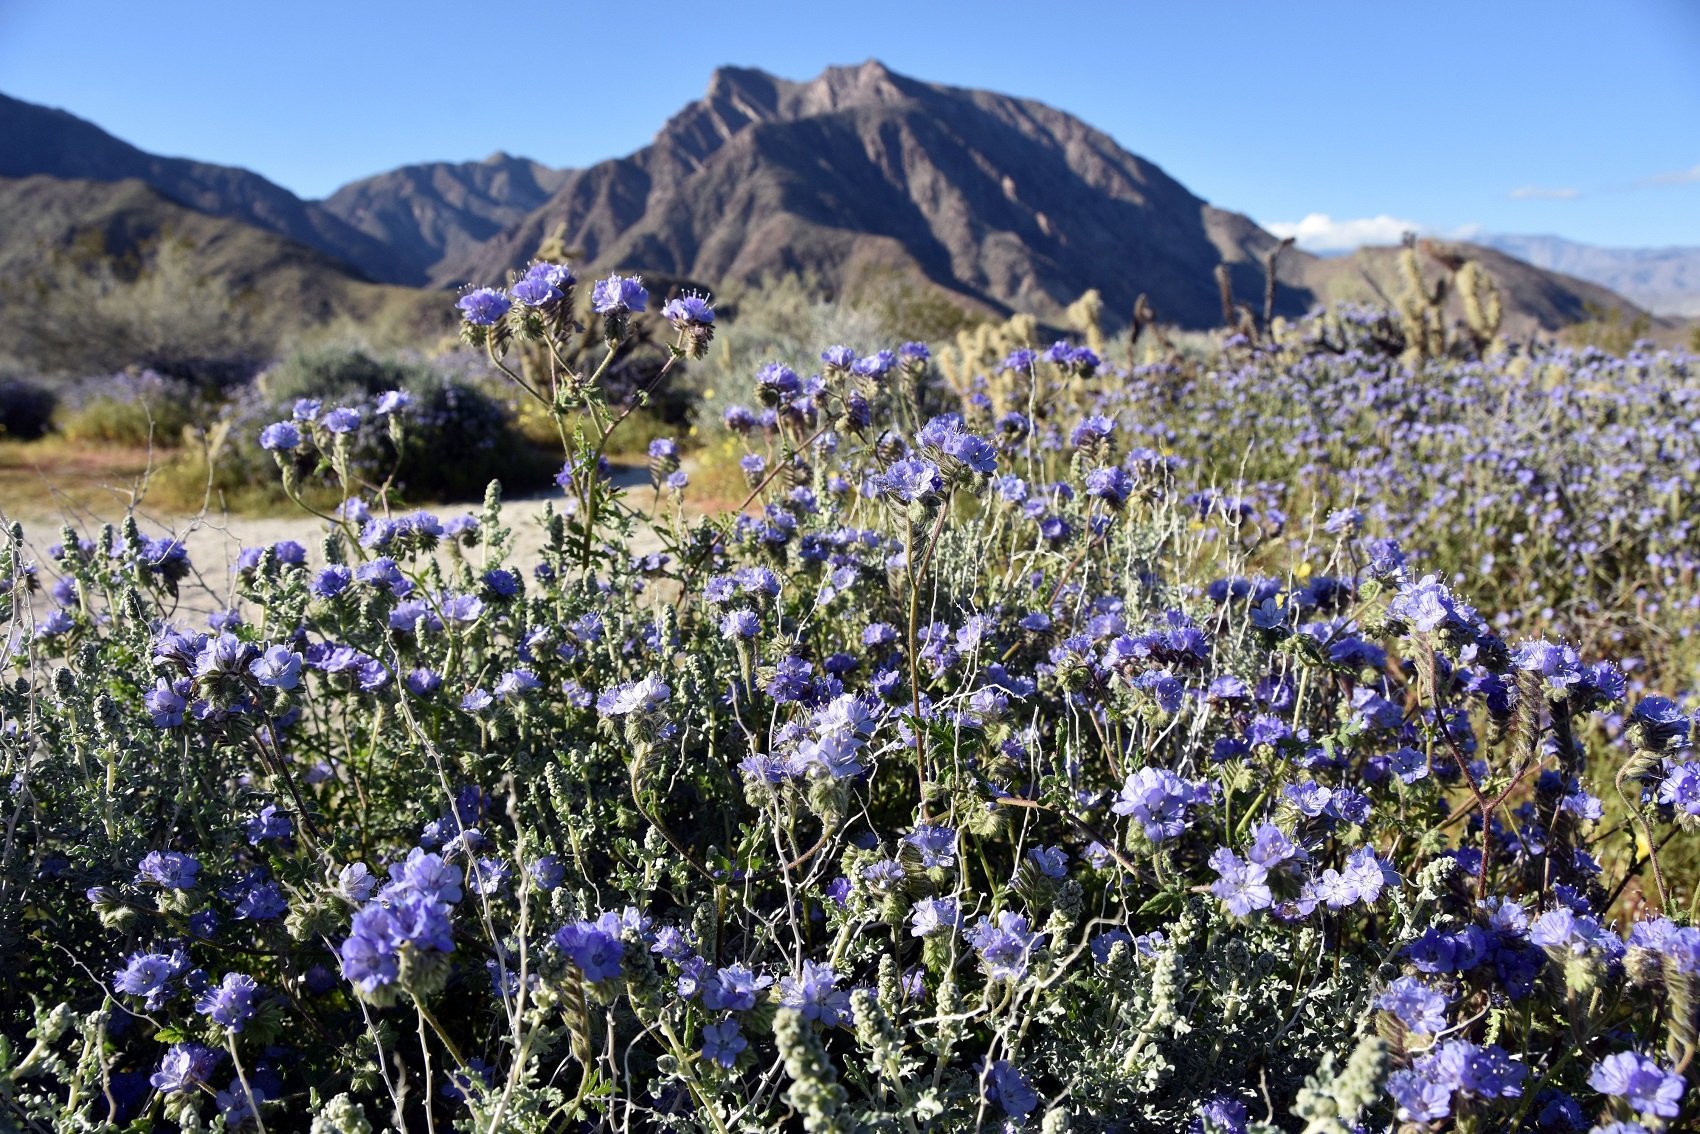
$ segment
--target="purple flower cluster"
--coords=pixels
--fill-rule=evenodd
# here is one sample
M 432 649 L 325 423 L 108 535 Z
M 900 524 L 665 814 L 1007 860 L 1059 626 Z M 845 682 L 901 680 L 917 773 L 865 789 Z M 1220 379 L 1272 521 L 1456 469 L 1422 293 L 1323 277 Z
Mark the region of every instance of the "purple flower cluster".
M 465 294 L 456 304 L 466 322 L 474 326 L 485 327 L 493 326 L 504 317 L 511 306 L 511 301 L 499 291 L 489 288 L 480 288 Z
M 1624 458 L 1618 495 L 1582 453 L 1565 465 L 1499 436 L 1492 454 L 1458 432 L 1464 396 L 1600 412 L 1627 405 L 1453 359 L 1422 375 L 1360 347 L 1306 353 L 1300 338 L 1225 345 L 1208 384 L 1188 360 L 1124 368 L 1069 343 L 953 355 L 949 385 L 932 377 L 927 348 L 827 349 L 803 374 L 776 360 L 725 418 L 749 507 L 713 522 L 656 525 L 660 547 L 631 544 L 634 504 L 669 503 L 692 454 L 683 432 L 645 444 L 654 491 L 632 492 L 593 436 L 561 473 L 575 508 L 550 513 L 539 562 L 512 561 L 497 491 L 477 516 L 391 511 L 396 482 L 338 506 L 329 539 L 244 549 L 200 631 L 170 624 L 169 580 L 190 578 L 180 540 L 109 531 L 99 543 L 68 537 L 39 581 L 15 568 L 4 585 L 47 588 L 57 609 L 7 646 L 49 661 L 51 686 L 7 703 L 0 738 L 52 756 L 11 791 L 57 825 L 20 860 L 30 924 L 72 924 L 78 943 L 111 934 L 99 968 L 128 1012 L 103 1022 L 115 1069 L 167 1095 L 209 1097 L 232 1127 L 301 1098 L 302 1067 L 384 1105 L 364 1048 L 300 1057 L 315 1024 L 383 1036 L 397 1023 L 429 1033 L 407 1060 L 454 1060 L 443 1098 L 479 1108 L 481 1093 L 613 1049 L 633 1072 L 579 1076 L 595 1104 L 673 1116 L 736 1097 L 752 1123 L 789 1120 L 764 1070 L 827 1052 L 845 1094 L 930 1083 L 927 1105 L 1025 1128 L 1052 1098 L 1087 1123 L 1244 1133 L 1248 1106 L 1290 1115 L 1310 1065 L 1374 1032 L 1387 1040 L 1363 1123 L 1556 1130 L 1681 1124 L 1686 1088 L 1670 1015 L 1700 971 L 1700 933 L 1674 912 L 1689 892 L 1681 833 L 1700 813 L 1689 708 L 1652 692 L 1669 661 L 1595 661 L 1611 626 L 1639 647 L 1648 631 L 1591 603 L 1577 562 L 1608 576 L 1635 560 L 1634 618 L 1684 634 L 1700 617 L 1652 610 L 1699 561 L 1679 486 L 1700 471 L 1700 443 L 1667 430 L 1652 448 L 1590 420 L 1579 430 Z M 341 406 L 303 398 L 284 421 L 247 423 L 290 478 L 417 425 L 405 392 Z M 545 385 L 595 430 L 617 420 L 662 360 L 686 361 L 717 325 L 707 297 L 684 294 L 661 308 L 678 337 L 625 345 L 598 383 Z M 492 349 L 577 334 L 567 268 L 537 263 L 508 288 L 461 296 L 465 340 Z M 566 1025 L 549 1066 L 514 1066 L 505 1026 L 524 1007 Z M 641 280 L 613 275 L 589 297 L 611 340 L 650 302 Z M 1274 444 L 1231 469 L 1211 438 L 1256 424 L 1241 401 L 1270 416 Z M 1127 1021 L 1156 1036 L 1139 1060 L 1092 1061 L 1104 1027 Z M 1594 384 L 1633 370 L 1534 347 L 1529 363 Z M 1497 579 L 1540 574 L 1539 606 L 1488 614 Z M 134 875 L 104 872 L 99 846 L 152 832 Z M 1479 453 L 1468 477 L 1418 469 L 1421 451 Z M 1446 515 L 1482 547 L 1477 565 L 1430 538 Z M 89 900 L 61 910 L 36 897 L 73 878 Z M 781 1023 L 816 1030 L 806 1052 L 776 1049 Z M 1661 384 L 1668 411 L 1700 412 L 1700 395 Z M 1605 528 L 1573 506 L 1577 491 L 1609 503 Z M 1286 1005 L 1288 988 L 1317 989 L 1297 1029 Z M 141 652 L 146 677 L 103 672 Z M 1162 1071 L 1210 1067 L 1207 1085 Z M 213 1036 L 239 1054 L 233 1081 Z
M 240 1032 L 245 1024 L 258 1013 L 257 1003 L 262 991 L 255 979 L 243 973 L 228 973 L 219 984 L 208 987 L 196 1000 L 196 1010 L 216 1024 L 230 1032 Z
M 1129 816 L 1139 822 L 1147 839 L 1155 843 L 1180 836 L 1187 828 L 1188 809 L 1195 804 L 1208 801 L 1211 795 L 1210 789 L 1189 783 L 1167 769 L 1147 767 L 1130 774 L 1111 809 L 1117 814 Z
M 1046 934 L 1030 932 L 1028 918 L 1008 910 L 997 913 L 995 920 L 984 916 L 966 932 L 965 937 L 978 955 L 983 972 L 991 981 L 1019 982 L 1026 977 L 1033 954 L 1043 946 Z
M 389 867 L 390 880 L 355 913 L 350 933 L 338 950 L 343 976 L 368 996 L 379 995 L 395 985 L 402 973 L 403 953 L 448 955 L 454 951 L 452 908 L 463 898 L 463 872 L 435 853 L 416 847 L 404 860 Z M 347 879 L 353 894 L 371 890 L 358 876 Z
M 638 276 L 622 276 L 615 274 L 599 281 L 592 287 L 592 305 L 597 314 L 623 316 L 643 311 L 647 308 L 649 293 Z
M 1603 1094 L 1624 1099 L 1631 1109 L 1641 1115 L 1675 1119 L 1679 1115 L 1686 1084 L 1682 1076 L 1666 1069 L 1655 1060 L 1635 1052 L 1619 1052 L 1608 1056 L 1593 1065 L 1588 1077 L 1588 1084 Z
M 604 912 L 594 920 L 579 920 L 563 926 L 554 934 L 554 943 L 568 960 L 582 973 L 585 980 L 594 984 L 614 980 L 622 975 L 625 947 L 622 936 L 628 932 L 643 933 L 647 928 L 647 923 L 635 909 L 629 907 L 622 912 Z
M 1452 1115 L 1457 1095 L 1487 1100 L 1519 1097 L 1529 1069 L 1497 1045 L 1479 1045 L 1463 1040 L 1449 1040 L 1414 1061 L 1411 1068 L 1395 1072 L 1388 1078 L 1387 1091 L 1396 1104 L 1400 1119 L 1416 1122 L 1432 1122 Z

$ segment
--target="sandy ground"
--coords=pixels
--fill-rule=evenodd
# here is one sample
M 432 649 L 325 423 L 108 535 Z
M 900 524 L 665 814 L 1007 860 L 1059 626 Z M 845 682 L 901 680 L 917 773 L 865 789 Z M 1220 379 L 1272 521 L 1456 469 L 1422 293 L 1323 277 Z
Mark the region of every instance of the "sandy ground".
M 184 543 L 195 572 L 180 586 L 182 613 L 203 615 L 225 608 L 229 602 L 236 559 L 242 548 L 293 539 L 307 548 L 309 564 L 320 562 L 319 546 L 328 524 L 303 512 L 270 516 L 245 516 L 209 513 L 193 516 L 164 515 L 143 506 L 135 511 L 140 530 L 148 537 L 169 536 Z M 38 563 L 45 583 L 53 576 L 48 548 L 59 542 L 67 524 L 84 537 L 96 540 L 104 523 L 122 523 L 127 510 L 125 495 L 116 489 L 106 496 L 83 494 L 47 500 L 38 497 L 10 502 L 0 498 L 0 519 L 24 524 L 27 552 Z M 542 520 L 546 502 L 561 503 L 561 493 L 531 495 L 504 501 L 504 520 L 513 531 L 511 560 L 523 564 L 534 563 L 546 540 Z M 649 504 L 648 473 L 640 468 L 616 468 L 615 482 L 633 490 L 633 503 L 641 508 Z M 443 519 L 465 512 L 480 513 L 483 499 L 430 505 L 423 508 Z M 660 545 L 651 532 L 642 531 L 634 542 L 634 550 L 643 553 Z

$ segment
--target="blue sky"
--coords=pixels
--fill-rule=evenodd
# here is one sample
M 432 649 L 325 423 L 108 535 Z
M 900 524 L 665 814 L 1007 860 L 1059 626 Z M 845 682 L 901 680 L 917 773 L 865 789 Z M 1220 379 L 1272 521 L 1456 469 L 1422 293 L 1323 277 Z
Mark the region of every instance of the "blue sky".
M 596 5 L 539 2 L 125 0 L 0 0 L 0 92 L 69 110 L 148 150 L 249 167 L 307 197 L 323 196 L 342 182 L 413 161 L 478 159 L 499 148 L 559 166 L 582 165 L 641 147 L 672 111 L 701 94 L 715 65 L 755 65 L 793 79 L 874 57 L 913 77 L 1034 97 L 1085 118 L 1213 202 L 1271 225 L 1294 225 L 1313 246 L 1360 235 L 1393 239 L 1406 224 L 1441 233 L 1546 232 L 1606 245 L 1700 244 L 1700 4 L 1686 0 L 1406 0 L 1220 0 L 1162 3 L 877 2 Z

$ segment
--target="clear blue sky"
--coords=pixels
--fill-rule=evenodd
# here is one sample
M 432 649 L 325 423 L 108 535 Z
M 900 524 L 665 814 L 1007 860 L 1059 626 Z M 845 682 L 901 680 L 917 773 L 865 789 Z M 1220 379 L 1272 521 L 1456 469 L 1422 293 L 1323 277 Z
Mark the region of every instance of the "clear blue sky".
M 1700 244 L 1700 4 L 1691 0 L 1407 0 L 1175 0 L 1171 3 L 951 2 L 588 4 L 414 0 L 0 0 L 0 92 L 65 108 L 148 150 L 244 166 L 312 198 L 348 180 L 413 161 L 480 158 L 499 148 L 558 166 L 582 165 L 642 147 L 671 112 L 701 94 L 715 65 L 755 65 L 793 79 L 874 56 L 909 76 L 1037 98 L 1089 120 L 1211 201 L 1272 225 L 1324 213 L 1306 231 L 1325 242 L 1359 220 L 1378 237 L 1408 221 L 1438 231 L 1546 232 L 1612 245 Z

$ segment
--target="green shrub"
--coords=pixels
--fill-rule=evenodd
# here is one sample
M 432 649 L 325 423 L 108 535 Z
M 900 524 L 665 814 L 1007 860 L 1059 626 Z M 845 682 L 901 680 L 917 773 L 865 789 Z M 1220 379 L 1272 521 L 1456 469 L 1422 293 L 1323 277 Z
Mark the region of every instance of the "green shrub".
M 258 446 L 258 433 L 266 423 L 292 417 L 298 398 L 319 401 L 325 411 L 343 405 L 359 409 L 369 420 L 375 396 L 396 388 L 411 397 L 398 445 L 393 434 L 372 430 L 354 450 L 352 469 L 362 493 L 371 494 L 384 487 L 412 502 L 478 499 L 490 480 L 499 478 L 519 491 L 542 486 L 559 466 L 559 457 L 529 441 L 516 424 L 513 404 L 493 393 L 477 374 L 456 369 L 452 362 L 425 362 L 376 357 L 358 349 L 330 348 L 297 353 L 231 398 L 196 446 L 163 471 L 155 486 L 160 504 L 197 509 L 210 491 L 224 506 L 244 511 L 264 509 L 284 502 L 272 456 Z
M 1621 355 L 1627 353 L 1636 342 L 1647 337 L 1652 327 L 1651 317 L 1642 311 L 1630 317 L 1621 307 L 1606 308 L 1590 303 L 1586 305 L 1587 319 L 1566 329 L 1564 337 L 1567 341 L 1583 346 L 1592 346 L 1611 354 Z
M 714 339 L 705 358 L 687 363 L 678 385 L 695 393 L 694 430 L 705 444 L 714 441 L 722 431 L 722 415 L 729 406 L 747 400 L 746 386 L 751 374 L 768 362 L 782 362 L 805 375 L 819 369 L 819 353 L 823 346 L 846 342 L 859 350 L 898 340 L 879 313 L 867 307 L 830 302 L 818 281 L 806 277 L 787 276 L 734 296 L 721 307 L 730 330 Z
M 0 297 L 19 317 L 3 329 L 8 349 L 48 373 L 73 375 L 138 364 L 213 387 L 246 379 L 271 350 L 272 335 L 256 325 L 263 311 L 254 294 L 212 274 L 191 237 L 167 232 L 128 247 L 94 231 L 38 264 L 33 272 L 0 286 Z
M 318 398 L 328 401 L 351 401 L 372 397 L 387 390 L 411 388 L 409 383 L 419 381 L 430 369 L 426 363 L 370 353 L 362 346 L 343 343 L 318 345 L 299 348 L 258 377 L 257 384 L 268 400 L 280 405 L 288 405 L 300 398 Z
M 947 341 L 988 321 L 986 316 L 969 310 L 940 288 L 927 283 L 919 283 L 901 272 L 891 271 L 871 275 L 858 283 L 847 298 L 851 306 L 869 310 L 885 329 L 885 341 Z
M 414 396 L 413 409 L 402 445 L 395 481 L 410 499 L 467 500 L 480 498 L 492 478 L 525 490 L 544 484 L 560 465 L 558 444 L 553 452 L 529 443 L 517 429 L 510 406 L 466 379 L 425 369 L 410 376 L 402 388 Z
M 74 386 L 61 400 L 53 422 L 55 430 L 71 443 L 111 445 L 138 448 L 146 446 L 176 447 L 182 443 L 186 431 L 214 411 L 200 390 L 186 381 L 168 378 L 148 369 L 138 373 L 126 372 Z

